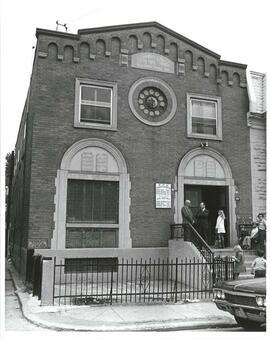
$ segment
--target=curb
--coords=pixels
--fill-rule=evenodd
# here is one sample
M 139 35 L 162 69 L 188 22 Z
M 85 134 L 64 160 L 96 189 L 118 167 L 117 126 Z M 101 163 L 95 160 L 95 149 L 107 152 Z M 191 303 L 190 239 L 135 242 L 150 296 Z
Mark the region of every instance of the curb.
M 32 323 L 41 327 L 58 331 L 69 331 L 92 332 L 119 332 L 130 331 L 134 332 L 141 331 L 163 331 L 184 330 L 229 327 L 238 327 L 233 320 L 227 317 L 219 317 L 208 319 L 202 318 L 198 318 L 194 320 L 172 320 L 140 322 L 113 323 L 96 322 L 90 326 L 70 325 L 63 323 L 62 324 L 41 320 L 36 316 L 31 313 L 21 300 L 23 296 L 21 292 L 17 292 L 18 297 L 22 306 L 22 311 L 25 318 Z
M 159 321 L 125 322 L 126 323 L 103 322 L 98 322 L 94 323 L 90 326 L 75 325 L 62 323 L 63 324 L 41 320 L 37 315 L 33 314 L 27 304 L 25 292 L 21 292 L 13 273 L 8 266 L 7 268 L 16 289 L 15 294 L 17 295 L 21 311 L 24 318 L 31 323 L 42 328 L 49 329 L 56 331 L 69 331 L 92 332 L 120 332 L 129 331 L 133 332 L 148 331 L 165 331 L 201 329 L 214 328 L 237 327 L 238 325 L 230 318 L 225 316 L 223 317 L 217 317 L 209 319 L 205 318 L 199 318 L 192 320 L 182 320 L 171 319 Z

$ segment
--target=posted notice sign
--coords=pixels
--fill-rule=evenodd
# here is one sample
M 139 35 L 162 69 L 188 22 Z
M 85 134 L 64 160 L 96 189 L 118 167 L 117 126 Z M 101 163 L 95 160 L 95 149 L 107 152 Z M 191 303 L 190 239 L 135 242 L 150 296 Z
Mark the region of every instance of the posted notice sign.
M 171 184 L 166 184 L 156 183 L 156 208 L 171 208 Z

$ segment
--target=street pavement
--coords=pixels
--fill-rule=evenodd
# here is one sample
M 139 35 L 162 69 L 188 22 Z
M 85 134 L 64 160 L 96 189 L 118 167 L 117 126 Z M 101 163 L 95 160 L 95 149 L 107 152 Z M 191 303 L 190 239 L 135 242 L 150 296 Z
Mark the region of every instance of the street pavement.
M 6 330 L 40 330 L 48 329 L 56 331 L 94 331 L 98 332 L 115 331 L 158 331 L 189 330 L 215 328 L 233 328 L 237 326 L 233 316 L 226 312 L 220 311 L 212 301 L 205 301 L 170 304 L 132 305 L 104 305 L 82 306 L 40 306 L 40 302 L 36 297 L 32 297 L 25 288 L 20 278 L 11 263 L 7 263 L 6 268 Z

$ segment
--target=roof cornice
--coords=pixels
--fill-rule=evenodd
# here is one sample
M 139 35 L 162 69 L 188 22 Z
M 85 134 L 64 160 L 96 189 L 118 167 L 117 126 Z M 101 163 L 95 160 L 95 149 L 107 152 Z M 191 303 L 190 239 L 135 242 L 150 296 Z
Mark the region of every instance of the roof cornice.
M 136 23 L 130 24 L 118 25 L 101 27 L 84 29 L 79 29 L 78 32 L 79 35 L 98 33 L 113 31 L 117 31 L 129 29 L 147 28 L 151 27 L 155 27 L 173 36 L 178 39 L 179 39 L 208 54 L 216 58 L 220 59 L 220 55 L 212 51 L 193 41 L 164 26 L 154 21 L 152 22 Z
M 220 65 L 221 65 L 233 67 L 236 67 L 240 68 L 245 69 L 247 68 L 247 65 L 245 64 L 238 63 L 229 61 L 221 60 L 219 61 Z
M 56 31 L 44 29 L 37 28 L 36 31 L 36 36 L 38 39 L 39 35 L 45 35 L 54 36 L 62 38 L 64 37 L 66 38 L 78 40 L 80 39 L 80 36 L 77 34 L 73 34 L 65 32 Z

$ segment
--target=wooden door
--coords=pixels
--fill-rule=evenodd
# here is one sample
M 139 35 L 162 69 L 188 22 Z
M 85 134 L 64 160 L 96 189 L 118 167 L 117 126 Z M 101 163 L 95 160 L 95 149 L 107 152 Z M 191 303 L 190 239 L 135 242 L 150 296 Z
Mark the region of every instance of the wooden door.
M 194 218 L 196 214 L 199 209 L 200 202 L 202 201 L 202 191 L 201 186 L 197 186 L 185 185 L 184 188 L 184 200 L 190 200 L 191 202 L 191 209 L 193 213 Z

